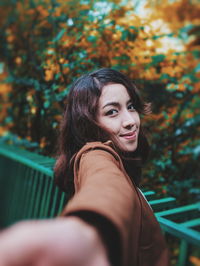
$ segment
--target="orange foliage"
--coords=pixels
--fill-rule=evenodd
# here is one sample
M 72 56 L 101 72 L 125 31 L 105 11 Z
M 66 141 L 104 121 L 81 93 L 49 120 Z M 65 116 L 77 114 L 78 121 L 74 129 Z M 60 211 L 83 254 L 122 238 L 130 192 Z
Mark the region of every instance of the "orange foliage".
M 7 115 L 7 110 L 11 105 L 11 104 L 8 100 L 8 94 L 11 90 L 12 88 L 10 84 L 4 83 L 0 83 L 0 98 L 1 102 L 0 107 L 0 121 L 3 121 L 4 119 Z M 0 135 L 4 135 L 2 134 L 9 129 L 11 125 L 11 123 L 3 127 L 1 124 L 0 129 Z M 0 80 L 4 80 L 6 77 L 7 76 L 5 72 L 4 71 L 1 75 L 0 73 Z
M 11 86 L 6 84 L 0 84 L 0 98 L 1 102 L 0 107 L 0 121 L 3 121 L 7 115 L 7 110 L 11 105 L 10 101 L 9 103 L 7 97 L 7 93 L 11 90 Z M 4 134 L 7 131 L 9 131 L 13 124 L 13 123 L 10 122 L 3 126 L 0 122 L 0 136 Z
M 200 5 L 197 1 L 195 4 L 191 1 L 185 0 L 174 1 L 170 3 L 170 1 L 166 0 L 162 0 L 162 5 L 160 5 L 160 3 L 156 1 L 148 1 L 146 7 L 149 8 L 154 8 L 152 9 L 157 11 L 156 12 L 152 12 L 151 17 L 154 21 L 154 19 L 162 17 L 168 24 L 173 30 L 177 31 L 182 27 L 191 23 L 195 25 L 199 25 L 200 23 Z
M 36 73 L 32 69 L 33 62 L 27 67 L 28 62 L 25 58 L 27 46 L 23 46 L 26 39 L 30 51 L 35 51 L 35 62 L 41 69 L 44 77 L 34 78 L 50 85 L 55 83 L 58 88 L 55 93 L 62 92 L 81 71 L 88 71 L 97 67 L 116 67 L 120 68 L 133 79 L 166 84 L 167 93 L 179 92 L 186 93 L 190 85 L 193 89 L 192 93 L 200 93 L 200 82 L 194 82 L 186 75 L 200 63 L 192 52 L 193 48 L 187 49 L 187 43 L 177 34 L 181 28 L 190 24 L 198 25 L 200 9 L 198 5 L 192 5 L 189 1 L 183 0 L 170 2 L 165 0 L 158 6 L 158 1 L 147 1 L 146 9 L 148 15 L 136 14 L 131 0 L 126 5 L 111 9 L 107 14 L 103 14 L 102 18 L 96 17 L 93 21 L 89 21 L 87 10 L 98 13 L 93 2 L 86 5 L 77 0 L 75 7 L 72 0 L 56 0 L 57 6 L 52 6 L 51 0 L 34 0 L 34 6 L 30 6 L 28 1 L 16 1 L 16 12 L 18 16 L 16 22 L 6 27 L 6 37 L 10 50 L 13 54 L 13 61 L 18 71 L 23 70 L 26 74 L 26 69 L 30 68 L 31 75 Z M 158 121 L 160 129 L 166 129 L 172 121 L 178 109 L 178 105 L 175 101 L 173 107 L 169 107 L 165 110 L 161 109 L 160 113 L 152 116 Z M 26 97 L 32 115 L 36 114 L 37 110 L 34 104 L 34 95 L 27 91 Z M 40 41 L 45 37 L 46 31 L 48 36 L 44 50 L 40 50 Z M 162 59 L 155 59 L 159 55 L 163 55 Z M 185 118 L 190 118 L 192 114 L 188 113 Z M 2 17 L 5 21 L 6 14 Z M 12 11 L 8 7 L 7 12 Z M 195 77 L 199 77 L 198 71 Z M 113 2 L 122 3 L 118 0 Z M 4 110 L 2 114 L 7 115 Z M 63 15 L 65 19 L 61 19 Z M 57 104 L 54 108 L 58 108 Z
M 189 260 L 190 260 L 191 263 L 195 266 L 200 266 L 200 258 L 194 256 L 190 256 Z

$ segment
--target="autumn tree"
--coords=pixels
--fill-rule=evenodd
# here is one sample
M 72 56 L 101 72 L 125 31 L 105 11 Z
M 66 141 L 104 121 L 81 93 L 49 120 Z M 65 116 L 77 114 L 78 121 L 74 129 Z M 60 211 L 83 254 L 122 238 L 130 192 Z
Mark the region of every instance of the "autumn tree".
M 1 52 L 0 56 L 2 72 L 1 77 L 4 83 L 0 85 L 0 96 L 3 103 L 0 105 L 3 130 L 7 129 L 11 132 L 21 137 L 38 143 L 42 149 L 44 154 L 53 154 L 55 150 L 55 143 L 58 126 L 65 103 L 65 99 L 70 85 L 77 77 L 88 71 L 102 67 L 111 67 L 123 72 L 135 81 L 146 99 L 152 103 L 153 114 L 148 118 L 144 118 L 146 128 L 150 138 L 151 154 L 149 164 L 144 173 L 144 185 L 157 186 L 162 193 L 169 191 L 180 196 L 180 200 L 184 201 L 186 197 L 184 190 L 188 191 L 187 195 L 197 195 L 198 189 L 194 190 L 199 176 L 199 167 L 197 162 L 200 154 L 200 141 L 197 134 L 200 124 L 200 116 L 199 111 L 200 99 L 199 95 L 200 85 L 199 79 L 200 73 L 199 57 L 200 57 L 198 28 L 200 8 L 197 1 L 182 0 L 178 1 L 146 1 L 144 6 L 138 1 L 104 1 L 38 0 L 4 1 L 0 4 L 2 8 L 0 36 L 1 40 L 0 47 Z

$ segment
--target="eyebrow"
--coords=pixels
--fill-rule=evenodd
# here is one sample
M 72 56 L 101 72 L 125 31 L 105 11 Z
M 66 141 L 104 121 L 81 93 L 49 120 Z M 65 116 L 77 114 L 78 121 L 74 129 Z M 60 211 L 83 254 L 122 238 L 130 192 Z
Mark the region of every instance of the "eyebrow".
M 109 102 L 105 104 L 102 108 L 103 109 L 108 106 L 114 106 L 118 107 L 121 105 L 117 102 Z M 127 105 L 128 104 L 133 101 L 130 99 L 127 101 Z
M 121 105 L 117 102 L 109 102 L 102 107 L 104 109 L 106 107 L 111 105 L 112 106 L 120 107 L 119 106 Z

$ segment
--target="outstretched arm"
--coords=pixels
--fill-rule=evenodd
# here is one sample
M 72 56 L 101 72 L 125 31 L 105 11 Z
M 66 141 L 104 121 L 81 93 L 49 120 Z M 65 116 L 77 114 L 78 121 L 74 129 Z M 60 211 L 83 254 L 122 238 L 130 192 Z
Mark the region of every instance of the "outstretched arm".
M 140 230 L 140 220 L 141 208 L 139 199 L 136 190 L 131 182 L 130 178 L 126 174 L 118 154 L 110 147 L 104 144 L 92 143 L 84 146 L 78 153 L 74 164 L 75 183 L 76 195 L 71 199 L 63 210 L 62 215 L 76 215 L 90 224 L 93 224 L 99 231 L 108 252 L 109 260 L 113 265 L 126 265 L 126 262 L 129 250 L 134 250 L 135 253 L 137 249 L 132 247 L 133 242 L 130 241 L 130 236 L 134 235 L 134 247 L 138 245 Z M 132 229 L 134 223 L 134 230 Z
M 69 217 L 65 218 L 59 218 L 52 220 L 21 222 L 5 230 L 0 233 L 0 266 L 25 266 L 29 265 L 38 266 L 104 266 L 109 266 L 106 250 L 96 229 L 92 226 L 86 223 L 78 217 Z

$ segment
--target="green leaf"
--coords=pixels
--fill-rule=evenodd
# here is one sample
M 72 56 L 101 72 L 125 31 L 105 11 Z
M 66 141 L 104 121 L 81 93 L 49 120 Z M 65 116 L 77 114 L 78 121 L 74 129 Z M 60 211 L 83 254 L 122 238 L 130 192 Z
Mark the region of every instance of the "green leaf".
M 49 108 L 50 104 L 50 102 L 49 101 L 45 101 L 44 103 L 44 107 L 45 109 Z
M 163 60 L 167 57 L 166 56 L 162 54 L 157 54 L 159 55 L 152 56 L 152 62 L 153 64 L 157 64 L 163 61 L 165 61 Z
M 52 42 L 56 42 L 60 40 L 66 31 L 66 29 L 62 28 L 64 29 L 61 29 L 59 33 L 57 35 L 52 41 Z
M 89 35 L 87 38 L 88 41 L 91 42 L 96 42 L 97 41 L 97 37 L 93 35 Z

